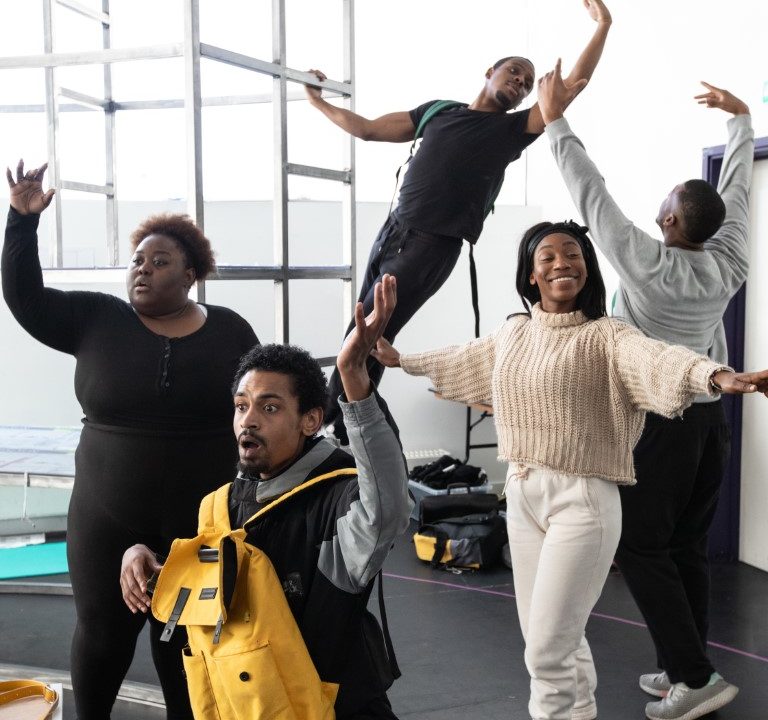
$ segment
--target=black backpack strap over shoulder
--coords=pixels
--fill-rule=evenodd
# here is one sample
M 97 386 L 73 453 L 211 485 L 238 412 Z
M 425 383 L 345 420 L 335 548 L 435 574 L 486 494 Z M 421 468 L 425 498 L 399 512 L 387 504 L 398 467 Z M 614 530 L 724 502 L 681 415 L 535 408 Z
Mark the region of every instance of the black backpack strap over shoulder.
M 383 584 L 383 571 L 380 570 L 377 575 L 378 581 L 378 597 L 380 616 L 386 650 L 391 672 L 394 679 L 398 679 L 402 674 L 397 661 L 393 644 L 389 631 L 384 599 Z
M 478 290 L 477 271 L 473 252 L 474 244 L 469 242 L 469 264 L 471 287 L 471 296 L 474 315 L 474 332 L 475 338 L 480 338 L 480 315 Z
M 414 138 L 414 142 L 411 147 L 411 154 L 416 140 L 422 137 L 423 133 L 425 127 L 432 118 L 444 110 L 463 105 L 464 104 L 457 101 L 447 100 L 439 100 L 430 105 L 420 120 L 415 132 Z
M 458 101 L 448 100 L 438 100 L 431 104 L 427 109 L 417 125 L 412 143 L 409 150 L 409 155 L 405 162 L 399 166 L 396 172 L 396 183 L 395 188 L 390 205 L 389 212 L 391 214 L 398 187 L 400 174 L 402 170 L 412 159 L 417 141 L 422 137 L 425 127 L 434 116 L 447 109 L 466 105 Z

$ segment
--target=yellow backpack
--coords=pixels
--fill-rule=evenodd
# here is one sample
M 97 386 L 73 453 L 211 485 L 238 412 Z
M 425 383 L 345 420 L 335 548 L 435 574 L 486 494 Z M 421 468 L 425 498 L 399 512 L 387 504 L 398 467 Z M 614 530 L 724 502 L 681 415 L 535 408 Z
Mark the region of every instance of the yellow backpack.
M 189 645 L 184 651 L 183 661 L 195 720 L 335 720 L 334 705 L 339 685 L 321 682 L 288 604 L 281 584 L 269 558 L 259 549 L 245 542 L 245 531 L 230 529 L 228 508 L 229 484 L 204 497 L 200 507 L 198 535 L 193 539 L 176 539 L 157 581 L 152 601 L 152 611 L 155 617 L 166 623 L 161 639 L 169 639 L 177 624 L 186 626 Z M 261 509 L 252 519 L 257 518 L 298 492 L 323 480 L 343 474 L 357 474 L 356 469 L 350 467 L 313 478 Z

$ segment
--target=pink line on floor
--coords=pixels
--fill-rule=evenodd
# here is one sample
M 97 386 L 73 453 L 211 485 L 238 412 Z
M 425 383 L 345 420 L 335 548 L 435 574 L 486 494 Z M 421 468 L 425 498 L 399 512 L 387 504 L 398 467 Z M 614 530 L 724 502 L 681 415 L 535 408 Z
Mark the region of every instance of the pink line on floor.
M 511 598 L 516 598 L 513 593 L 506 592 L 484 588 L 474 587 L 448 582 L 389 573 L 383 573 L 385 577 L 402 580 L 442 586 L 454 589 Z M 766 657 L 716 642 L 708 641 L 707 645 L 722 650 L 768 664 L 768 657 Z M 629 619 L 592 611 L 591 616 L 641 628 L 646 628 L 646 624 Z

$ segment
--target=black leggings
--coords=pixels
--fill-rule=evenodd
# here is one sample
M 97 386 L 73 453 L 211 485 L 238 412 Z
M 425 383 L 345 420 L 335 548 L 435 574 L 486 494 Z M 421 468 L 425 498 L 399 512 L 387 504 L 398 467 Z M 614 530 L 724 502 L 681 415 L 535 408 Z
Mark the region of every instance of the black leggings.
M 119 578 L 122 555 L 127 548 L 137 543 L 145 544 L 157 552 L 166 553 L 173 539 L 136 533 L 120 525 L 105 513 L 89 493 L 79 492 L 75 489 L 68 514 L 67 553 L 77 617 L 71 651 L 71 674 L 78 720 L 107 720 L 123 680 L 132 661 L 138 635 L 149 617 L 152 654 L 164 695 L 168 720 L 193 720 L 182 663 L 181 649 L 186 643 L 186 632 L 178 626 L 170 642 L 158 642 L 163 625 L 148 613 L 132 614 L 122 599 Z
M 67 550 L 77 618 L 70 660 L 75 701 L 79 720 L 106 720 L 134 655 L 137 637 L 150 613 L 133 615 L 122 600 L 119 577 L 122 555 L 127 548 L 139 542 L 164 555 L 175 537 L 194 537 L 199 503 L 205 495 L 231 479 L 237 455 L 234 438 L 230 430 L 202 435 L 136 432 L 85 423 L 76 454 L 76 479 L 68 516 Z M 180 652 L 187 638 L 183 628 L 176 629 L 170 643 L 159 643 L 160 625 L 150 616 L 150 634 L 153 657 L 166 702 L 169 720 L 191 720 L 192 716 Z
M 378 234 L 372 247 L 359 295 L 358 301 L 363 303 L 365 315 L 373 310 L 375 285 L 387 272 L 397 278 L 397 306 L 382 336 L 392 343 L 399 332 L 433 294 L 438 291 L 449 277 L 460 255 L 462 244 L 461 239 L 435 235 L 405 227 L 391 214 Z M 334 435 L 345 443 L 348 442 L 338 402 L 342 387 L 338 369 L 334 369 L 329 384 L 329 405 L 324 422 L 334 425 Z M 384 371 L 384 366 L 371 356 L 367 362 L 368 374 L 374 386 L 378 386 Z M 345 337 L 355 328 L 354 317 L 346 331 Z

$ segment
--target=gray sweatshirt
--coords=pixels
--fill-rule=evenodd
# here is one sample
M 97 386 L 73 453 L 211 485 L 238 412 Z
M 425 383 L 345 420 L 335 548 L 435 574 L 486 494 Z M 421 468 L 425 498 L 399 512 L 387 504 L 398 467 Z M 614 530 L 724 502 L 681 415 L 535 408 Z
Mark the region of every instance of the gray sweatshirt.
M 651 338 L 682 345 L 719 363 L 727 364 L 727 348 L 722 318 L 729 301 L 746 279 L 748 268 L 748 232 L 749 194 L 754 153 L 754 136 L 749 115 L 739 115 L 728 120 L 728 141 L 721 171 L 718 190 L 726 206 L 726 217 L 722 226 L 700 251 L 671 248 L 637 228 L 622 212 L 607 190 L 604 179 L 565 119 L 561 118 L 546 127 L 553 154 L 573 200 L 597 245 L 618 273 L 620 282 L 613 315 L 627 321 Z M 696 402 L 712 401 L 710 396 L 698 396 Z

